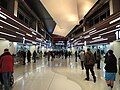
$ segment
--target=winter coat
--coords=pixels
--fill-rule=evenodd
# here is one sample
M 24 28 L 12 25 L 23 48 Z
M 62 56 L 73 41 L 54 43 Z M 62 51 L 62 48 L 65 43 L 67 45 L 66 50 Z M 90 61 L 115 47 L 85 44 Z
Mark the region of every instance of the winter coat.
M 7 52 L 3 53 L 0 57 L 0 69 L 2 70 L 0 70 L 2 73 L 5 72 L 13 72 L 13 68 L 14 60 L 12 56 L 9 52 Z
M 117 60 L 114 54 L 111 54 L 109 57 L 106 53 L 105 60 L 105 65 L 106 63 L 105 68 L 106 72 L 117 73 Z
M 95 63 L 94 56 L 92 53 L 92 52 L 89 51 L 85 53 L 85 57 L 84 64 L 85 65 L 89 66 L 87 65 L 91 66 L 94 66 Z M 92 60 L 93 64 L 89 64 L 89 60 L 91 62 Z

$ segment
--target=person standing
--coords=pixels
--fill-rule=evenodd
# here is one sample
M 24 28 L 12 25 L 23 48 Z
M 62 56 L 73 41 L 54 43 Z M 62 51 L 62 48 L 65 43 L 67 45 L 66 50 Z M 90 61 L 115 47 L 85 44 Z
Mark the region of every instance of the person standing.
M 78 54 L 77 56 L 77 51 L 75 51 L 75 62 L 77 62 L 77 58 Z
M 85 55 L 85 51 L 83 50 L 82 49 L 79 56 L 80 58 L 82 70 L 84 69 L 84 63 Z
M 108 50 L 108 51 L 105 56 L 105 65 L 106 63 L 105 68 L 105 79 L 108 86 L 109 88 L 109 85 L 112 89 L 113 87 L 116 76 L 117 70 L 117 60 L 115 56 L 116 55 L 114 55 L 112 50 Z
M 1 63 L 0 61 L 2 75 L 4 87 L 4 90 L 11 90 L 10 81 L 11 75 L 12 77 L 14 63 L 14 59 L 12 55 L 10 54 L 9 49 L 4 49 L 4 53 L 0 56 L 1 58 L 0 57 L 1 61 L 0 59 Z
M 30 50 L 28 50 L 27 55 L 28 64 L 31 60 L 31 54 Z
M 33 56 L 34 63 L 36 63 L 36 58 L 37 54 L 35 50 L 34 49 Z
M 89 79 L 89 70 L 90 70 L 93 77 L 94 83 L 96 82 L 96 78 L 93 68 L 95 63 L 94 58 L 94 56 L 88 47 L 86 54 L 85 52 L 85 58 L 84 63 L 86 71 L 86 76 L 85 80 L 89 81 L 90 77 Z
M 97 69 L 101 69 L 100 66 L 101 57 L 100 50 L 98 48 L 96 55 L 96 57 Z

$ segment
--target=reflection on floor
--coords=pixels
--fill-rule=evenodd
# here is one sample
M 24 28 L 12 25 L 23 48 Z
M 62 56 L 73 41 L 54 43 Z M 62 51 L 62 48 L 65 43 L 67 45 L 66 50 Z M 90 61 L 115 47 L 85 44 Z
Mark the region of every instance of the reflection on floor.
M 45 58 L 41 60 L 36 61 L 38 62 L 36 63 L 31 63 L 24 66 L 20 65 L 15 65 L 15 70 L 14 75 L 15 79 L 15 83 L 13 87 L 13 90 L 109 90 L 109 89 L 106 84 L 104 78 L 104 65 L 101 61 L 101 70 L 97 70 L 95 65 L 95 70 L 97 78 L 97 82 L 95 84 L 92 79 L 91 77 L 90 81 L 86 81 L 84 80 L 85 76 L 85 70 L 82 70 L 80 65 L 80 61 L 78 60 L 77 64 L 74 60 L 74 58 L 68 59 L 67 60 L 59 58 L 60 59 L 56 59 L 53 61 L 47 61 Z M 119 75 L 117 75 L 117 78 L 113 90 L 120 90 Z

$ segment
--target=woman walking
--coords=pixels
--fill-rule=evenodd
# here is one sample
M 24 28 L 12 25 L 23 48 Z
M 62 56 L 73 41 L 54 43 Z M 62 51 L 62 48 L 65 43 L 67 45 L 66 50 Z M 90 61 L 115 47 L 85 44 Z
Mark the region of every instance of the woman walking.
M 117 69 L 117 60 L 115 56 L 116 55 L 114 55 L 112 50 L 110 50 L 106 53 L 105 60 L 105 65 L 106 63 L 105 68 L 105 79 L 108 86 L 109 88 L 110 86 L 112 90 L 114 83 L 116 77 Z

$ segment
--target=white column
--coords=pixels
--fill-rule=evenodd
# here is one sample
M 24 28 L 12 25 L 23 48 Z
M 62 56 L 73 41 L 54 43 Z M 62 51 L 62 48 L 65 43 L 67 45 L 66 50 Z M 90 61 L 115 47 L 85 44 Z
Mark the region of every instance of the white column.
M 14 3 L 14 16 L 18 17 L 17 16 L 18 6 L 18 0 L 15 0 Z
M 36 32 L 38 32 L 38 21 L 36 21 Z
M 113 13 L 113 0 L 110 0 L 109 3 L 110 11 L 110 15 L 114 14 Z

